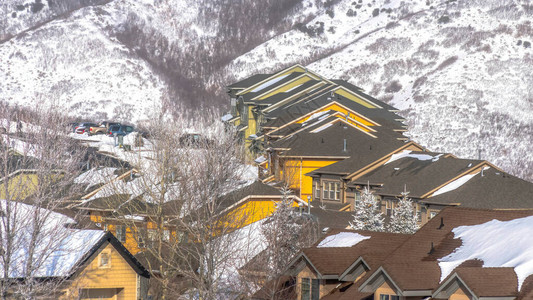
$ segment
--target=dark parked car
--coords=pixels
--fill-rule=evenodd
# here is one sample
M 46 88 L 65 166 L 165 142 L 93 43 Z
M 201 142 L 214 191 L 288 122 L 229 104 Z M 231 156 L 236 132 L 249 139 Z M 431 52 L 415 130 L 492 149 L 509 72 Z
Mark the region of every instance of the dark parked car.
M 115 135 L 120 136 L 124 136 L 134 131 L 134 127 L 133 126 L 125 125 L 112 125 L 114 126 L 110 126 L 110 127 L 107 133 L 108 133 L 109 136 L 113 136 Z
M 75 133 L 80 134 L 82 134 L 86 132 L 89 133 L 89 131 L 90 127 L 97 126 L 97 124 L 89 122 L 81 122 L 83 123 L 79 123 L 77 127 L 75 129 Z

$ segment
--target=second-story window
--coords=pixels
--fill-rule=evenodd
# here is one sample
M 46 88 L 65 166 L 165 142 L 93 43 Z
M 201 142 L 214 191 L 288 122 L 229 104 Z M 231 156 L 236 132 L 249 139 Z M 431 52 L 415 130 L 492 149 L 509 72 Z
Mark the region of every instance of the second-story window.
M 116 225 L 116 233 L 115 235 L 117 239 L 121 242 L 125 242 L 126 240 L 126 227 L 123 225 Z

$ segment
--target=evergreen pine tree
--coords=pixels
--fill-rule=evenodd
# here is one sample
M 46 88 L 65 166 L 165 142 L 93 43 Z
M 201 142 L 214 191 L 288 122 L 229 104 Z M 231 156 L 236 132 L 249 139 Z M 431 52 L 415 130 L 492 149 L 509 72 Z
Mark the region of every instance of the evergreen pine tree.
M 361 195 L 361 200 L 356 203 L 354 217 L 353 222 L 350 223 L 351 227 L 356 230 L 384 231 L 384 217 L 379 207 L 379 202 L 374 195 L 370 190 L 369 187 L 365 187 Z
M 409 193 L 405 191 L 402 193 L 402 197 L 398 202 L 396 207 L 392 211 L 391 219 L 387 227 L 387 231 L 391 232 L 408 234 L 412 234 L 416 232 L 419 227 L 417 223 L 417 217 L 415 213 L 413 203 L 410 198 L 407 197 Z

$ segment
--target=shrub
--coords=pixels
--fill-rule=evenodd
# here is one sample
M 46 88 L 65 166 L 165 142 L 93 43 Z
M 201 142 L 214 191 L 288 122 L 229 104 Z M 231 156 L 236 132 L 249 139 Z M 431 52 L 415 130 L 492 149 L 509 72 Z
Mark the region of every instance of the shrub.
M 524 48 L 530 48 L 531 47 L 531 43 L 528 41 L 524 41 L 523 44 Z
M 377 8 L 373 10 L 372 15 L 373 17 L 377 17 L 378 16 L 380 12 L 379 8 Z
M 346 15 L 350 17 L 355 17 L 357 14 L 357 12 L 350 8 L 347 12 Z
M 444 15 L 442 16 L 438 19 L 438 23 L 441 24 L 446 24 L 450 22 L 450 20 L 449 16 Z
M 385 89 L 385 93 L 395 93 L 401 90 L 402 89 L 402 85 L 397 80 L 393 80 Z

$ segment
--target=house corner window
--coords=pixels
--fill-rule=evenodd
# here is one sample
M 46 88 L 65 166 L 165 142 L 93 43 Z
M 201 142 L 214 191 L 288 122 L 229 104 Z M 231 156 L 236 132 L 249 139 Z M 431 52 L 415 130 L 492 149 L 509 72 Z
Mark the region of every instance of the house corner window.
M 320 197 L 320 183 L 321 182 L 317 181 L 315 183 L 315 199 L 319 199 Z

